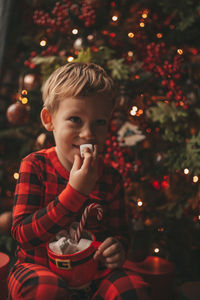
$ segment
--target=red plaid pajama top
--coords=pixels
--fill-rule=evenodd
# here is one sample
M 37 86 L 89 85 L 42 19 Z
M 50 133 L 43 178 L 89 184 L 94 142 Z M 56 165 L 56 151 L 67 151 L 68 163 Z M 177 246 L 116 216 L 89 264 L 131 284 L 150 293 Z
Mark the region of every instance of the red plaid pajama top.
M 109 236 L 117 236 L 126 246 L 127 227 L 124 198 L 124 193 L 122 181 L 120 174 L 110 166 L 101 164 L 101 170 L 98 182 L 92 193 L 87 197 L 81 194 L 75 190 L 68 184 L 69 174 L 60 163 L 54 147 L 30 154 L 22 160 L 19 173 L 19 179 L 16 188 L 14 205 L 13 210 L 13 217 L 12 234 L 14 238 L 18 243 L 16 254 L 19 261 L 40 264 L 46 266 L 48 265 L 47 254 L 45 244 L 58 232 L 63 228 L 67 229 L 70 224 L 75 221 L 79 222 L 84 209 L 88 205 L 93 202 L 100 203 L 103 207 L 103 219 L 99 222 L 94 211 L 89 215 L 84 229 L 92 231 L 96 236 L 97 240 L 102 241 Z

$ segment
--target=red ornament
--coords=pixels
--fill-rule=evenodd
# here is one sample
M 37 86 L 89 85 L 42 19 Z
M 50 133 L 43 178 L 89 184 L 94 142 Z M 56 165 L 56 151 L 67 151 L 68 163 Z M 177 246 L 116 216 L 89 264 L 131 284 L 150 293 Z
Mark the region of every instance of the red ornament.
M 9 211 L 5 212 L 0 215 L 0 233 L 1 235 L 6 234 L 8 234 L 10 232 L 12 220 L 12 213 Z
M 152 183 L 152 185 L 153 185 L 155 189 L 159 190 L 160 188 L 160 183 L 156 180 L 155 179 Z
M 165 180 L 164 179 L 161 183 L 161 187 L 165 189 L 165 188 L 169 188 L 169 183 Z
M 8 107 L 6 115 L 7 115 L 7 118 L 10 124 L 14 125 L 21 126 L 25 125 L 29 120 L 29 116 L 30 106 L 26 104 L 22 104 L 21 102 L 17 102 L 13 104 L 12 104 Z
M 36 74 L 30 73 L 31 74 L 27 74 L 24 76 L 23 87 L 24 89 L 29 90 L 37 89 L 39 88 L 41 84 L 41 80 L 40 76 Z M 29 66 L 30 68 L 30 65 Z

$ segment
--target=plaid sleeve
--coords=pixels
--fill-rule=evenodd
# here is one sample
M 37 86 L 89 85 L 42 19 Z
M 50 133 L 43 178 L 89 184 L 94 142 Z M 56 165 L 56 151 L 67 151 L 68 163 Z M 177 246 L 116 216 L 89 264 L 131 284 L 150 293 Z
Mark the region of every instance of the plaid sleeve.
M 72 218 L 73 212 L 78 210 L 83 204 L 85 197 L 77 192 L 73 190 L 73 188 L 68 185 L 62 187 L 64 189 L 60 195 L 60 201 L 56 194 L 58 189 L 56 186 L 57 183 L 56 178 L 52 183 L 52 187 L 54 184 L 55 195 L 55 199 L 51 201 L 45 206 L 44 203 L 45 185 L 43 184 L 44 178 L 47 174 L 44 175 L 37 164 L 29 160 L 23 160 L 20 167 L 19 175 L 19 179 L 16 187 L 13 210 L 13 223 L 11 231 L 14 238 L 24 249 L 31 249 L 40 245 L 48 241 L 51 237 L 65 226 L 71 222 Z M 74 204 L 72 207 L 72 201 Z
M 108 222 L 109 233 L 111 234 L 120 240 L 124 246 L 127 251 L 129 244 L 129 231 L 127 213 L 125 203 L 123 182 L 121 176 L 116 170 L 112 169 L 111 174 L 108 175 L 108 180 L 109 186 L 111 185 L 112 196 L 110 197 L 110 201 L 108 201 L 108 218 L 107 222 Z

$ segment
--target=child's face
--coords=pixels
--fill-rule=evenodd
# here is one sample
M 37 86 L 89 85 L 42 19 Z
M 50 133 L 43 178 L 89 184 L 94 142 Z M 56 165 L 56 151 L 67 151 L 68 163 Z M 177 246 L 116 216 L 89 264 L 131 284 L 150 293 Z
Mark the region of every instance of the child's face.
M 104 95 L 96 95 L 94 96 L 78 98 L 66 98 L 60 102 L 58 110 L 53 114 L 52 118 L 53 132 L 55 140 L 56 146 L 56 151 L 59 159 L 63 166 L 70 172 L 74 159 L 74 154 L 80 154 L 80 145 L 88 143 L 91 144 L 96 145 L 100 151 L 106 139 L 108 125 L 112 108 L 111 99 L 107 99 Z

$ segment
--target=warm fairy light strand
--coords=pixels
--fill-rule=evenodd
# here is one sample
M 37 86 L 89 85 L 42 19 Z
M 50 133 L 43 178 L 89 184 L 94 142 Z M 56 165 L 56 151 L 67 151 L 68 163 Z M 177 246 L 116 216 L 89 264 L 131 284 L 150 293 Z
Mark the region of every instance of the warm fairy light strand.
M 40 45 L 41 47 L 45 47 L 47 43 L 48 42 L 44 39 L 40 41 Z
M 129 38 L 132 38 L 136 35 L 132 32 L 129 32 L 128 35 Z
M 78 35 L 78 29 L 74 28 L 72 31 L 72 34 L 76 35 L 77 33 Z
M 160 251 L 160 250 L 157 246 L 154 250 L 154 253 L 159 253 Z
M 72 62 L 74 59 L 74 57 L 70 56 L 68 58 L 67 56 L 67 61 L 70 62 Z
M 193 175 L 193 182 L 196 183 L 199 181 L 199 177 L 195 175 L 194 177 Z
M 18 180 L 19 178 L 19 173 L 15 172 L 13 175 L 14 179 Z
M 185 175 L 189 174 L 189 169 L 187 168 L 184 169 L 184 174 L 187 174 Z
M 112 21 L 114 21 L 114 22 L 118 21 L 118 16 L 114 15 L 113 17 L 112 15 Z

